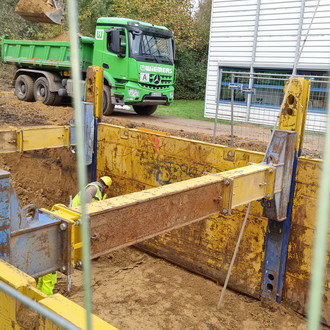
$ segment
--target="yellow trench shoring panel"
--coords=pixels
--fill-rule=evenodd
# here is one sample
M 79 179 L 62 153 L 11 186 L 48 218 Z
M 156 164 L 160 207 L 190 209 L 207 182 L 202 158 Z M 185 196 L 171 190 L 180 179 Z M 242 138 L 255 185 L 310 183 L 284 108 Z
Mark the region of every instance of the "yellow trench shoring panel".
M 52 296 L 47 296 L 36 289 L 36 283 L 34 279 L 11 265 L 0 259 L 0 280 L 26 296 L 36 301 L 82 329 L 86 329 L 86 313 L 85 309 L 66 298 L 60 294 L 56 294 Z M 50 321 L 30 310 L 10 295 L 0 291 L 0 323 L 1 329 L 46 329 L 62 329 Z M 95 329 L 103 330 L 107 329 L 112 330 L 117 328 L 110 325 L 96 316 L 92 314 L 92 321 Z
M 300 157 L 297 166 L 296 186 L 295 190 L 290 233 L 290 237 L 286 269 L 286 278 L 284 288 L 284 300 L 288 305 L 293 306 L 296 311 L 303 314 L 307 314 L 307 308 L 313 248 L 316 226 L 316 221 L 318 193 L 318 188 L 321 171 L 322 161 Z M 322 316 L 322 320 L 325 324 L 330 325 L 330 262 L 327 263 L 327 272 L 328 276 L 325 278 Z M 330 248 L 328 247 L 327 259 L 330 260 Z M 328 240 L 330 243 L 330 233 L 328 233 Z
M 197 141 L 166 136 L 99 123 L 98 134 L 98 158 L 97 177 L 110 174 L 115 181 L 110 192 L 115 196 L 201 176 L 205 172 L 214 174 L 240 167 L 246 166 L 250 163 L 260 163 L 263 159 L 263 153 L 231 148 Z M 240 207 L 228 215 L 220 214 L 153 238 L 138 244 L 139 247 L 196 272 L 220 282 L 224 281 L 229 265 L 228 256 L 232 256 L 234 249 L 233 241 L 237 238 L 245 213 L 245 207 Z M 290 236 L 286 276 L 283 292 L 284 299 L 289 306 L 300 313 L 305 313 L 306 309 L 311 262 L 312 237 L 315 230 L 315 214 L 318 189 L 318 183 L 321 161 L 299 158 L 298 162 L 292 219 L 292 228 Z M 247 224 L 229 284 L 234 289 L 258 298 L 260 293 L 267 219 L 262 216 L 263 211 L 259 202 L 253 202 Z M 324 304 L 323 321 L 330 325 L 329 304 Z M 328 279 L 325 284 L 325 292 L 324 301 L 330 301 L 330 285 Z M 245 187 L 247 195 L 251 189 L 248 183 Z M 290 130 L 296 122 L 290 127 L 282 127 Z

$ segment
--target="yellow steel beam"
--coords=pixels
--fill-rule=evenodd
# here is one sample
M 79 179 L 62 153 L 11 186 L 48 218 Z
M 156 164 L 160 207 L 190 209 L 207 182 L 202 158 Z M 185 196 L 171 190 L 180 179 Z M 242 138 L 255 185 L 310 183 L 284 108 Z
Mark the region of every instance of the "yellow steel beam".
M 227 171 L 216 175 L 222 176 L 225 180 L 225 193 L 223 197 L 223 208 L 222 212 L 230 214 L 232 209 L 237 207 L 262 198 L 272 199 L 275 191 L 274 182 L 275 184 L 275 167 L 259 164 L 252 164 L 249 166 Z
M 75 325 L 82 329 L 86 329 L 86 310 L 82 307 L 71 301 L 65 297 L 60 294 L 55 294 L 52 296 L 50 296 L 40 301 L 40 304 L 46 307 L 54 312 L 59 315 L 68 320 Z M 104 330 L 113 330 L 117 329 L 117 328 L 109 324 L 98 317 L 92 314 L 92 319 L 93 329 Z M 45 319 L 43 324 L 41 324 L 40 329 L 53 329 L 53 324 L 49 319 Z
M 55 126 L 53 127 L 44 127 L 9 130 L 0 131 L 0 153 L 15 152 L 21 152 L 25 151 L 42 149 L 47 148 L 68 147 L 70 144 L 70 126 Z
M 295 77 L 292 81 L 291 85 L 284 104 L 280 114 L 279 123 L 279 129 L 285 130 L 296 131 L 296 139 L 295 150 L 302 150 L 303 137 L 305 128 L 305 124 L 307 116 L 307 111 L 310 89 L 310 81 L 301 77 Z M 284 92 L 286 92 L 289 84 L 289 80 L 285 85 Z
M 78 261 L 82 260 L 82 247 L 80 226 L 80 213 L 73 210 L 69 208 L 62 204 L 55 204 L 50 211 L 44 210 L 46 209 L 41 209 L 42 211 L 60 218 L 67 220 L 73 224 L 71 230 L 71 245 L 72 251 L 71 258 L 73 267 Z
M 60 294 L 56 294 L 49 297 L 36 289 L 36 283 L 34 279 L 1 259 L 0 260 L 0 280 L 26 296 L 30 298 L 54 312 L 78 327 L 82 329 L 86 329 L 85 319 L 85 309 L 69 300 Z M 42 329 L 46 330 L 55 329 L 61 329 L 49 320 L 28 310 L 24 305 L 8 294 L 0 291 L 0 329 Z M 92 316 L 94 329 L 108 329 L 110 330 L 117 329 L 94 315 Z
M 34 150 L 48 148 L 63 147 L 67 147 L 70 145 L 70 141 L 69 134 L 70 130 L 68 126 L 63 126 L 61 127 L 45 127 L 31 128 L 23 130 L 17 130 L 17 149 L 21 152 L 29 150 Z
M 96 257 L 115 249 L 130 245 L 200 220 L 221 212 L 230 214 L 232 208 L 262 198 L 271 199 L 274 193 L 275 167 L 258 164 L 252 164 L 249 166 L 224 172 L 219 174 L 209 175 L 125 195 L 116 197 L 88 205 L 88 211 L 91 223 L 91 242 L 92 258 Z M 81 207 L 76 207 L 72 210 L 79 212 Z
M 102 117 L 102 109 L 103 87 L 103 82 L 104 78 L 103 74 L 103 70 L 101 67 L 95 66 L 89 66 L 87 70 L 87 74 L 86 93 L 86 101 L 94 104 L 94 115 L 95 119 L 101 119 Z

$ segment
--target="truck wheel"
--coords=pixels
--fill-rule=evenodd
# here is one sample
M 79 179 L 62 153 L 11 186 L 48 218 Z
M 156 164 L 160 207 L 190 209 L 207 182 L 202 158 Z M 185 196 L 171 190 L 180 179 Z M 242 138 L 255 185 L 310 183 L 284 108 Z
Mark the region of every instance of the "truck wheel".
M 103 88 L 103 105 L 102 103 L 103 115 L 109 116 L 110 115 L 111 115 L 114 109 L 114 105 L 111 104 L 111 91 L 109 86 L 104 85 Z
M 40 101 L 46 105 L 53 105 L 54 101 L 55 101 L 56 93 L 52 92 L 49 91 L 49 85 L 47 80 L 45 77 L 41 77 L 36 80 L 34 87 L 34 97 L 36 101 Z
M 16 80 L 15 85 L 15 94 L 18 99 L 22 101 L 26 101 L 29 102 L 34 101 L 34 95 L 33 88 L 34 82 L 32 78 L 30 76 L 26 75 L 19 75 Z
M 136 113 L 140 115 L 147 116 L 152 114 L 156 111 L 157 107 L 157 105 L 153 105 L 139 106 L 134 106 L 133 104 L 133 108 Z

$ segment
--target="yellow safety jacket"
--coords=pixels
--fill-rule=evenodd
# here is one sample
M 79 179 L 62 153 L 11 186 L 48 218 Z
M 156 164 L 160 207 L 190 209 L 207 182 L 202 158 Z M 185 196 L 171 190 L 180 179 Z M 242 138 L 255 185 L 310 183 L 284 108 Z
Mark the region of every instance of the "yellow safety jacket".
M 95 195 L 92 199 L 92 203 L 93 202 L 101 200 L 104 200 L 107 196 L 107 195 L 102 193 L 98 184 L 93 182 L 89 184 L 84 188 L 87 189 L 87 187 L 92 186 L 96 187 L 97 191 Z M 74 198 L 72 201 L 72 207 L 77 206 L 81 205 L 80 191 Z
M 57 273 L 55 272 L 53 273 L 47 274 L 43 276 L 38 278 L 37 289 L 41 291 L 45 294 L 49 296 L 54 294 L 53 293 L 54 287 L 57 282 Z

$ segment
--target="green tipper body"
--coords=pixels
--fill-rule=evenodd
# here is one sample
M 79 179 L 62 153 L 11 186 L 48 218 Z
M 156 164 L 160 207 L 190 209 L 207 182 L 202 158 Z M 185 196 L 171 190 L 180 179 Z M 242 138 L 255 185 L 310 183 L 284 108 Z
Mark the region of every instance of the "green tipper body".
M 103 17 L 97 20 L 95 38 L 80 36 L 80 61 L 82 72 L 86 72 L 88 66 L 92 65 L 101 66 L 104 70 L 105 85 L 111 86 L 111 96 L 113 104 L 149 105 L 168 104 L 173 101 L 174 90 L 173 86 L 175 78 L 174 59 L 174 45 L 172 31 L 164 27 L 128 19 Z M 57 72 L 62 76 L 71 69 L 70 54 L 70 42 L 42 41 L 29 41 L 9 40 L 3 37 L 2 42 L 2 62 L 15 64 L 20 68 L 26 68 Z
M 5 38 L 2 38 L 2 61 L 5 63 L 15 64 L 19 67 L 26 67 L 37 68 L 47 70 L 56 70 L 63 71 L 71 69 L 70 54 L 70 42 L 39 41 L 17 40 L 9 40 Z M 80 37 L 80 58 L 81 68 L 83 72 L 86 72 L 88 66 L 93 65 L 94 39 L 89 37 Z

